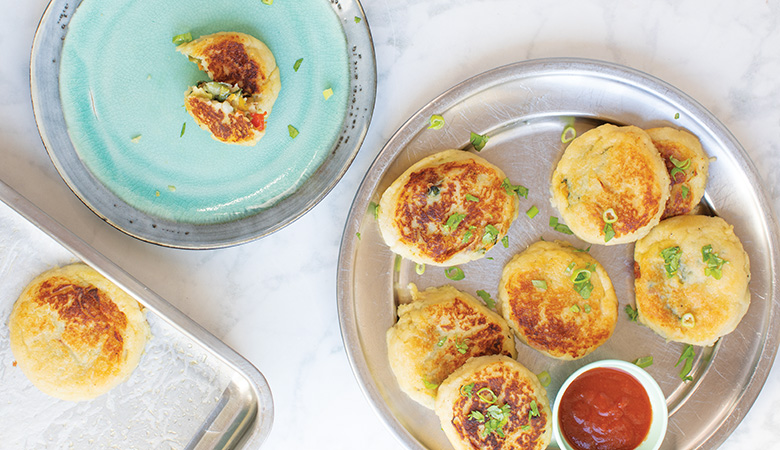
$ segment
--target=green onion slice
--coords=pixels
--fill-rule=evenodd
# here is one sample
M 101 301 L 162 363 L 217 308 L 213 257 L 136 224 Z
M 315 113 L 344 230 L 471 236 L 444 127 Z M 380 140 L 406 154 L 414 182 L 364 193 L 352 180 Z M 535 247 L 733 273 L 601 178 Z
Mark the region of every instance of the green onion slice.
M 435 114 L 430 117 L 428 129 L 432 129 L 437 130 L 441 129 L 445 124 L 445 120 L 444 120 L 443 116 Z
M 605 243 L 610 241 L 611 239 L 615 237 L 615 232 L 613 227 L 611 223 L 606 223 L 603 230 L 605 238 Z
M 582 308 L 585 313 L 588 314 L 593 310 L 589 304 L 584 304 Z
M 683 199 L 687 199 L 689 195 L 690 189 L 688 186 L 683 184 L 682 186 L 681 184 L 681 192 Z
M 576 138 L 576 131 L 573 126 L 569 125 L 566 125 L 563 130 L 561 136 L 561 142 L 564 143 L 568 143 L 572 141 L 572 140 Z
M 498 229 L 492 224 L 486 225 L 484 234 L 482 240 L 483 244 L 488 244 L 496 242 L 500 233 Z
M 506 193 L 509 195 L 515 194 L 519 197 L 528 198 L 529 189 L 521 185 L 514 185 L 510 182 L 508 178 L 505 178 L 502 183 L 502 187 L 504 188 Z
M 692 313 L 686 313 L 682 315 L 681 320 L 681 325 L 686 328 L 691 328 L 695 326 L 695 318 Z
M 460 213 L 453 213 L 447 220 L 444 226 L 444 228 L 450 232 L 453 232 L 467 215 Z
M 618 217 L 615 212 L 613 208 L 609 208 L 603 212 L 602 217 L 605 223 L 612 224 L 610 223 L 615 223 L 618 219 Z
M 672 246 L 664 249 L 660 252 L 660 256 L 664 259 L 664 266 L 667 278 L 672 278 L 678 272 L 680 265 L 680 261 L 682 252 L 679 246 Z
M 477 391 L 477 396 L 483 401 L 489 403 L 495 403 L 498 399 L 497 395 L 488 387 L 483 387 Z
M 334 92 L 333 92 L 332 88 L 328 88 L 323 91 L 323 96 L 325 100 L 327 100 L 332 96 Z
M 429 381 L 425 379 L 423 379 L 423 383 L 426 389 L 433 390 L 437 388 L 438 388 L 439 384 L 432 382 Z
M 722 258 L 716 253 L 714 252 L 711 244 L 702 247 L 702 260 L 707 266 L 704 270 L 705 276 L 711 276 L 718 280 L 722 278 L 722 268 L 728 261 Z
M 477 290 L 476 292 L 479 297 L 485 302 L 486 306 L 487 306 L 492 309 L 495 309 L 495 300 L 491 298 L 490 294 L 487 292 L 483 290 Z
M 628 316 L 630 321 L 635 322 L 637 321 L 638 315 L 638 311 L 630 305 L 626 305 L 624 309 L 624 310 Z
M 463 270 L 459 267 L 453 266 L 454 267 L 449 267 L 445 269 L 445 275 L 449 280 L 457 281 L 461 280 L 465 278 L 465 274 Z
M 470 397 L 472 394 L 473 389 L 475 385 L 474 383 L 470 383 L 465 385 L 461 385 L 460 389 L 459 390 L 461 396 L 466 397 Z
M 192 35 L 190 32 L 186 32 L 188 33 L 184 33 L 176 35 L 172 38 L 172 42 L 177 46 L 191 41 L 193 40 Z
M 477 151 L 481 151 L 485 146 L 489 139 L 488 135 L 482 135 L 472 132 L 470 134 L 470 142 Z
M 288 130 L 290 137 L 294 139 L 295 138 L 298 136 L 299 132 L 292 124 L 288 125 Z
M 532 284 L 536 289 L 541 290 L 543 291 L 547 289 L 547 282 L 544 280 L 531 280 Z
M 684 349 L 680 357 L 675 365 L 676 368 L 682 361 L 683 365 L 679 376 L 683 381 L 687 381 L 692 380 L 690 373 L 692 369 L 693 360 L 695 357 L 695 352 L 692 345 L 688 344 Z
M 536 417 L 540 415 L 537 404 L 535 400 L 530 401 L 530 408 L 529 419 L 533 417 Z
M 186 122 L 183 122 L 182 129 L 181 127 L 180 137 L 182 137 L 184 135 L 186 127 Z
M 448 336 L 444 335 L 438 340 L 436 345 L 439 347 L 443 347 L 443 346 L 446 342 L 448 338 Z
M 425 271 L 425 264 L 419 263 L 418 262 L 415 266 L 415 272 L 419 275 L 423 275 Z
M 509 239 L 508 235 L 505 235 L 501 240 L 502 244 L 504 248 L 508 248 L 509 244 L 508 239 Z
M 549 373 L 546 370 L 536 375 L 538 379 L 539 379 L 540 383 L 543 387 L 547 387 L 550 385 L 551 381 L 551 377 Z
M 373 215 L 374 219 L 378 219 L 379 211 L 379 206 L 378 204 L 374 202 L 370 202 L 368 210 Z
M 645 368 L 651 366 L 653 363 L 653 357 L 651 356 L 645 356 L 637 359 L 633 361 L 633 365 L 634 364 L 641 368 Z
M 475 196 L 470 194 L 466 194 L 465 199 L 472 202 L 479 202 L 479 198 L 475 197 Z
M 580 307 L 577 305 L 575 304 L 570 307 L 571 312 L 575 313 L 579 313 L 580 311 Z
M 534 205 L 526 211 L 526 213 L 527 217 L 532 218 L 533 218 L 539 213 L 539 209 Z
M 592 275 L 590 270 L 586 269 L 581 269 L 576 271 L 572 274 L 570 278 L 573 283 L 576 284 L 584 283 L 589 281 Z
M 296 60 L 293 66 L 294 71 L 297 72 L 301 65 L 303 61 L 303 58 L 299 58 L 301 59 Z
M 354 22 L 356 23 L 360 23 L 362 19 L 360 17 L 356 16 L 354 18 Z
M 394 271 L 396 272 L 400 272 L 401 265 L 403 257 L 402 259 L 401 255 L 396 254 L 395 256 L 394 267 Z

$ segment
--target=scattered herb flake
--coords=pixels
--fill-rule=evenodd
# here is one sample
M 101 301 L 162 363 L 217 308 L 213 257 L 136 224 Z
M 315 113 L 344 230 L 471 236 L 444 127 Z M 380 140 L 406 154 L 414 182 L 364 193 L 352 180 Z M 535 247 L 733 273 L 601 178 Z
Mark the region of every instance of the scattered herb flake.
M 186 126 L 186 122 L 184 122 L 181 129 L 180 136 L 180 137 L 184 137 L 183 136 L 185 132 Z
M 532 284 L 536 289 L 541 290 L 543 291 L 547 289 L 547 282 L 544 280 L 531 280 Z
M 491 309 L 495 309 L 495 300 L 491 298 L 490 294 L 487 292 L 483 290 L 477 290 L 476 292 L 479 297 L 485 302 L 486 306 L 490 308 Z
M 449 280 L 457 281 L 461 280 L 465 278 L 465 274 L 463 270 L 456 266 L 452 266 L 454 267 L 449 267 L 445 269 L 445 275 Z
M 468 339 L 464 339 L 455 342 L 455 346 L 458 352 L 462 354 L 466 354 L 468 351 Z
M 504 248 L 508 248 L 509 244 L 508 239 L 509 241 L 509 239 L 508 235 L 505 235 L 501 240 L 502 244 Z
M 430 117 L 428 129 L 438 130 L 442 128 L 445 124 L 445 120 L 442 115 L 435 114 Z
M 506 193 L 509 195 L 515 194 L 519 197 L 528 198 L 529 189 L 521 185 L 514 185 L 510 182 L 508 178 L 505 178 L 502 183 L 502 187 L 504 188 Z
M 357 240 L 361 240 L 361 234 L 360 232 L 356 232 L 356 237 L 359 239 Z
M 328 88 L 323 91 L 323 96 L 325 100 L 327 100 L 333 95 L 333 91 L 332 88 Z
M 188 33 L 184 33 L 173 36 L 172 41 L 177 46 L 191 41 L 193 40 L 192 35 L 190 32 L 186 32 Z
M 360 23 L 362 19 L 360 17 L 356 16 L 354 18 L 354 22 L 356 23 Z
M 448 336 L 444 335 L 438 340 L 436 345 L 439 347 L 443 347 L 443 346 L 446 342 L 448 338 Z
M 690 189 L 687 185 L 681 185 L 681 192 L 683 199 L 687 199 L 689 195 Z
M 615 237 L 615 232 L 613 227 L 611 223 L 606 223 L 603 230 L 605 238 L 605 243 L 610 241 L 611 239 Z
M 471 397 L 473 389 L 475 385 L 473 382 L 465 385 L 462 385 L 459 390 L 461 396 L 469 398 Z
M 680 114 L 678 111 L 676 114 L 675 112 L 674 119 L 678 119 L 680 118 Z
M 527 217 L 532 218 L 533 218 L 539 213 L 539 209 L 534 205 L 526 211 L 526 213 Z
M 415 272 L 419 275 L 423 275 L 425 271 L 425 264 L 419 263 L 418 262 L 415 266 Z
M 131 137 L 131 142 L 136 143 L 138 143 L 140 140 L 142 136 L 140 134 L 136 136 L 135 135 L 132 139 Z
M 499 231 L 493 224 L 486 225 L 484 234 L 482 240 L 483 244 L 489 244 L 494 243 L 498 240 Z
M 394 265 L 394 271 L 396 272 L 400 272 L 401 265 L 403 257 L 402 259 L 401 255 L 396 254 L 395 256 Z
M 651 356 L 645 356 L 637 359 L 633 361 L 634 362 L 632 363 L 641 368 L 645 368 L 651 366 L 653 363 L 653 357 Z
M 425 388 L 431 390 L 435 390 L 437 387 L 438 389 L 439 384 L 423 379 L 423 381 Z
M 695 357 L 695 353 L 694 349 L 692 345 L 688 344 L 684 349 L 680 357 L 675 365 L 676 368 L 682 361 L 683 365 L 679 376 L 683 381 L 688 381 L 694 379 L 690 375 L 692 368 L 693 360 Z
M 574 235 L 571 229 L 566 225 L 561 223 L 559 223 L 555 225 L 554 230 L 564 234 L 570 235 Z
M 566 125 L 563 130 L 561 136 L 561 142 L 563 143 L 567 143 L 571 141 L 576 138 L 576 131 L 573 126 L 569 125 Z
M 632 322 L 637 322 L 638 314 L 638 310 L 633 307 L 632 306 L 627 304 L 624 309 L 624 310 L 628 316 L 629 320 Z
M 294 71 L 297 72 L 301 65 L 303 61 L 303 58 L 299 58 L 301 59 L 296 60 L 293 66 Z
M 298 136 L 299 132 L 292 124 L 288 125 L 288 129 L 290 137 L 294 139 Z
M 473 146 L 476 151 L 481 151 L 485 146 L 489 139 L 488 135 L 482 135 L 472 132 L 470 134 L 470 142 Z
M 466 214 L 460 213 L 452 213 L 447 220 L 444 226 L 443 225 L 444 229 L 451 233 L 455 231 L 458 226 L 466 216 Z
M 664 267 L 667 278 L 671 278 L 675 276 L 679 269 L 682 252 L 679 246 L 672 246 L 664 249 L 660 252 L 660 256 L 664 259 Z
M 707 266 L 704 270 L 705 276 L 710 276 L 718 280 L 722 278 L 722 268 L 728 261 L 720 257 L 717 253 L 713 252 L 712 245 L 708 244 L 702 248 L 702 260 Z
M 479 198 L 475 197 L 475 196 L 470 194 L 466 194 L 465 199 L 472 202 L 479 202 Z
M 543 387 L 547 387 L 550 385 L 551 381 L 551 377 L 548 371 L 547 372 L 546 370 L 536 375 L 538 379 L 539 379 L 540 383 Z
M 374 202 L 370 202 L 369 207 L 369 211 L 375 219 L 378 219 L 379 211 L 379 206 L 378 204 Z

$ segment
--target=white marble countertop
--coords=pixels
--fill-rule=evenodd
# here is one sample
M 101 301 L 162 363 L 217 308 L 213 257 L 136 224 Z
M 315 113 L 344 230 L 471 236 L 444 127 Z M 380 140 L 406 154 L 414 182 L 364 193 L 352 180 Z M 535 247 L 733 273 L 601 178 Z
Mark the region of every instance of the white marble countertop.
M 275 423 L 264 449 L 397 449 L 401 446 L 363 396 L 347 360 L 339 329 L 336 301 L 336 267 L 340 241 L 348 209 L 365 172 L 386 141 L 410 115 L 452 85 L 491 68 L 520 60 L 556 56 L 586 57 L 619 63 L 652 74 L 686 92 L 716 115 L 740 141 L 755 162 L 776 211 L 780 210 L 780 46 L 780 4 L 774 0 L 659 1 L 535 0 L 363 0 L 363 4 L 373 35 L 377 57 L 378 93 L 372 124 L 360 153 L 341 182 L 318 206 L 293 224 L 264 239 L 237 247 L 207 251 L 187 251 L 159 247 L 130 238 L 96 218 L 70 191 L 55 170 L 39 138 L 33 117 L 29 89 L 29 51 L 37 24 L 47 0 L 0 0 L 0 46 L 3 60 L 0 71 L 0 178 L 246 357 L 263 372 L 271 386 L 275 401 Z M 780 430 L 780 367 L 775 367 L 750 412 L 722 448 L 776 448 Z

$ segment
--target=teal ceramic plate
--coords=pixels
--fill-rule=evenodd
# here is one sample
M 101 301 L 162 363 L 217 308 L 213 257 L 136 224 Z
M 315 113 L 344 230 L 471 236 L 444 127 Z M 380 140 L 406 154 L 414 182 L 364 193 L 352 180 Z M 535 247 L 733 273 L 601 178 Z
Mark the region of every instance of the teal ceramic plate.
M 49 4 L 36 34 L 31 65 L 31 84 L 35 114 L 41 136 L 59 173 L 80 199 L 101 218 L 130 235 L 156 244 L 184 248 L 213 248 L 239 244 L 274 232 L 307 212 L 336 184 L 352 161 L 366 133 L 373 109 L 376 81 L 375 61 L 369 28 L 358 1 L 295 0 L 267 5 L 257 0 L 196 0 L 188 2 L 157 2 L 153 0 L 121 0 L 106 3 L 95 0 L 72 2 L 54 0 Z M 198 127 L 182 106 L 186 87 L 208 77 L 176 50 L 171 37 L 188 31 L 195 37 L 221 31 L 240 31 L 254 36 L 266 43 L 275 56 L 283 87 L 268 120 L 266 135 L 255 147 L 222 144 Z M 292 126 L 299 132 L 293 139 L 288 126 Z M 329 89 L 334 93 L 327 100 L 322 92 Z

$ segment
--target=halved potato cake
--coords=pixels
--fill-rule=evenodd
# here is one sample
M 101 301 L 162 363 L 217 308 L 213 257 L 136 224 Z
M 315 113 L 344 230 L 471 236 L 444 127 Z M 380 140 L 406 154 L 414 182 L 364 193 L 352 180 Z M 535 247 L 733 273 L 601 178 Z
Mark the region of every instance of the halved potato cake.
M 566 360 L 581 358 L 594 350 L 611 336 L 617 323 L 618 303 L 610 278 L 599 262 L 588 253 L 563 242 L 538 241 L 517 255 L 504 267 L 499 287 L 497 307 L 519 338 L 533 348 L 551 357 Z
M 232 144 L 255 145 L 265 134 L 266 121 L 279 94 L 281 87 L 279 72 L 273 55 L 264 43 L 247 34 L 234 32 L 221 32 L 204 36 L 190 42 L 179 45 L 177 50 L 198 64 L 199 69 L 206 71 L 211 81 L 198 83 L 185 93 L 185 107 L 201 128 L 210 131 L 216 140 Z
M 572 141 L 566 149 L 553 174 L 551 184 L 552 202 L 575 235 L 589 243 L 611 245 L 632 242 L 647 234 L 660 220 L 669 196 L 670 180 L 663 160 L 646 132 L 634 126 L 618 127 L 609 123 L 583 133 Z
M 386 189 L 380 200 L 378 222 L 382 236 L 392 251 L 417 263 L 441 266 L 452 266 L 480 258 L 506 235 L 512 222 L 518 216 L 519 200 L 503 171 L 478 155 L 460 150 L 446 150 L 424 158 L 410 167 Z
M 413 283 L 410 287 L 413 302 L 398 306 L 398 322 L 387 331 L 388 355 L 391 367 L 402 390 L 416 401 L 433 410 L 435 396 L 442 381 L 471 357 L 498 354 L 516 356 L 514 341 L 511 330 L 502 317 L 468 294 L 448 285 L 430 288 L 420 293 Z
M 634 254 L 636 303 L 639 321 L 668 340 L 703 346 L 712 345 L 720 337 L 734 330 L 748 309 L 750 302 L 749 286 L 750 274 L 749 259 L 731 225 L 721 218 L 696 215 L 683 215 L 665 219 L 645 237 L 637 242 Z
M 447 378 L 439 389 L 435 411 L 440 420 L 442 429 L 456 450 L 510 450 L 517 449 L 540 450 L 547 448 L 551 440 L 552 428 L 552 414 L 546 392 L 536 375 L 512 358 L 498 355 L 473 358 Z

